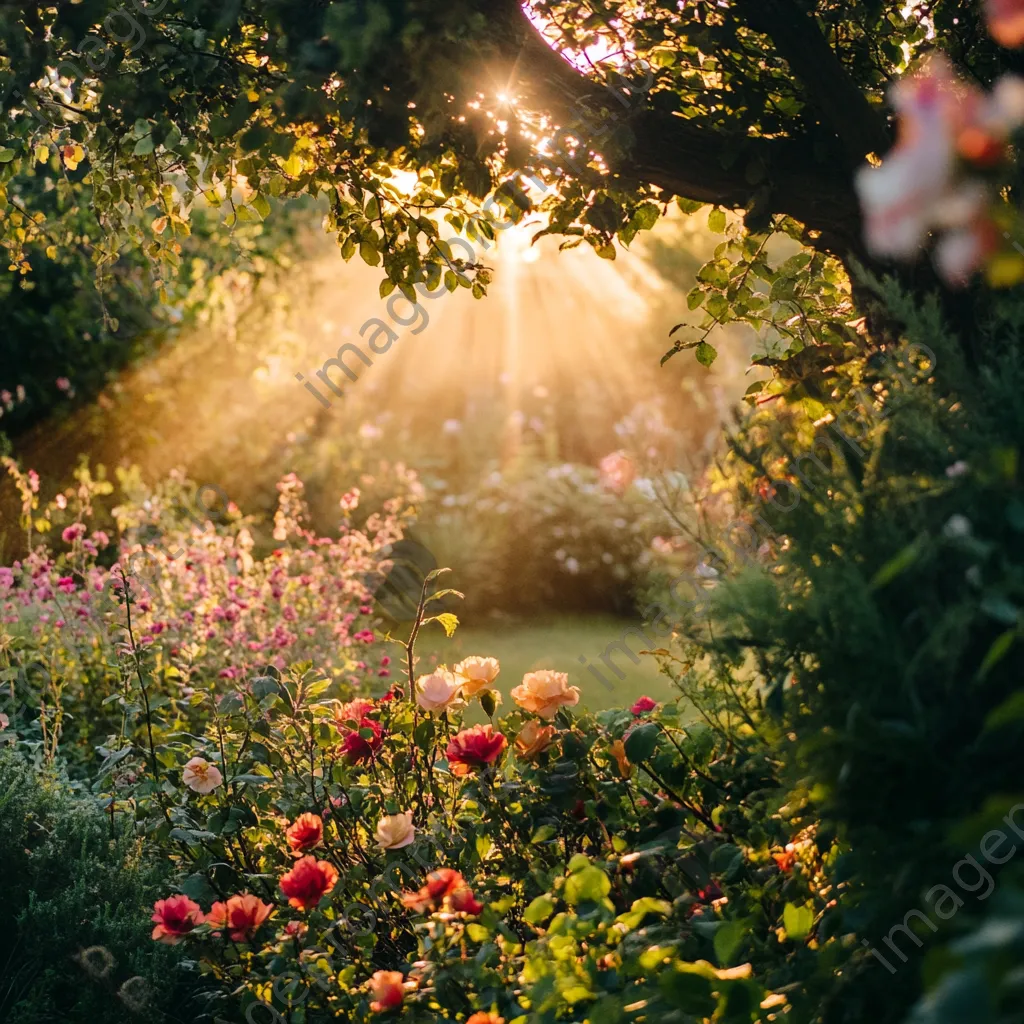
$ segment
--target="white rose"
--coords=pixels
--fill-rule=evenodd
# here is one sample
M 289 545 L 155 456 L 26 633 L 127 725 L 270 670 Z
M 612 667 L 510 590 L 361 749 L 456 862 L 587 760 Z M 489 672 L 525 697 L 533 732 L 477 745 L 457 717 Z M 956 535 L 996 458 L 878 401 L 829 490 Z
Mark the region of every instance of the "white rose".
M 391 850 L 398 849 L 408 846 L 414 841 L 416 830 L 412 823 L 413 811 L 407 811 L 395 815 L 383 816 L 378 823 L 375 834 L 376 841 L 382 850 Z
M 450 708 L 462 706 L 465 702 L 459 699 L 459 692 L 464 682 L 462 678 L 454 675 L 442 666 L 430 674 L 421 678 L 417 684 L 416 700 L 419 706 L 426 711 L 446 710 Z

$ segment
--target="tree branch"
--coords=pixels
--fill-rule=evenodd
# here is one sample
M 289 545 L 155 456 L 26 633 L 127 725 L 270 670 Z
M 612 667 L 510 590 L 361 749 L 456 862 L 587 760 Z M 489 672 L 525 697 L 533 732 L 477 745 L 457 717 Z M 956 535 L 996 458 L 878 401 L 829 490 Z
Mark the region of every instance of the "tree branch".
M 844 258 L 852 254 L 864 260 L 859 211 L 852 185 L 851 164 L 843 160 L 838 145 L 833 158 L 824 157 L 810 137 L 768 138 L 731 134 L 670 113 L 656 111 L 634 94 L 619 120 L 631 138 L 626 147 L 610 146 L 601 152 L 612 173 L 630 181 L 642 181 L 687 198 L 751 212 L 788 214 L 819 233 L 818 247 Z M 581 124 L 588 102 L 601 95 L 605 107 L 616 107 L 608 87 L 584 74 L 553 49 L 527 16 L 518 0 L 490 0 L 489 12 L 495 27 L 493 39 L 508 76 L 508 86 L 531 108 L 542 111 L 563 128 Z M 854 86 L 810 18 L 805 21 L 834 63 L 848 89 Z M 793 41 L 805 29 L 789 27 L 786 41 Z M 739 0 L 744 3 L 786 3 L 790 0 Z M 824 66 L 824 57 L 812 50 L 811 54 Z M 857 91 L 858 103 L 868 101 Z M 885 148 L 882 139 L 871 143 Z
M 891 140 L 884 115 L 874 107 L 849 75 L 812 16 L 802 11 L 793 0 L 732 0 L 732 7 L 741 14 L 749 27 L 767 36 L 803 86 L 810 102 L 823 116 L 826 126 L 842 143 L 852 165 L 858 164 L 871 152 L 882 153 L 888 148 Z

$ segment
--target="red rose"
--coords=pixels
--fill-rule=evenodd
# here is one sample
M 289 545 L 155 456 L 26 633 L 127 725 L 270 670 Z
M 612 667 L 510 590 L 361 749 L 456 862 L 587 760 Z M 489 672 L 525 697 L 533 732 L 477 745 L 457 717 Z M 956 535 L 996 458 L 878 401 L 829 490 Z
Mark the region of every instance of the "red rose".
M 285 833 L 288 844 L 294 855 L 300 855 L 316 846 L 321 842 L 323 835 L 323 821 L 318 815 L 306 812 L 300 815 L 287 829 Z
M 289 904 L 301 910 L 308 910 L 316 907 L 322 897 L 333 888 L 339 877 L 336 869 L 328 861 L 317 861 L 313 856 L 306 856 L 296 862 L 293 868 L 280 879 L 280 890 L 289 898 Z
M 236 942 L 248 941 L 273 910 L 273 905 L 261 902 L 255 895 L 244 894 L 230 897 L 226 902 L 215 902 L 206 918 L 206 923 L 213 925 L 217 930 L 229 929 L 230 938 Z
M 710 881 L 705 887 L 698 889 L 697 896 L 700 901 L 705 903 L 709 903 L 721 898 L 724 894 L 716 882 Z
M 451 739 L 446 751 L 446 755 L 450 770 L 457 776 L 465 776 L 478 768 L 495 762 L 507 746 L 506 738 L 502 733 L 494 731 L 492 725 L 476 725 L 460 732 Z
M 379 1013 L 396 1008 L 402 1004 L 404 997 L 404 982 L 403 975 L 397 971 L 378 971 L 370 978 L 369 987 L 373 1000 L 370 1004 L 370 1009 L 374 1012 Z
M 376 752 L 381 747 L 383 730 L 380 724 L 374 720 L 368 718 L 363 720 L 359 730 L 351 730 L 344 735 L 341 748 L 342 754 L 349 763 L 358 763 L 372 759 Z M 368 738 L 361 735 L 360 729 L 372 731 L 372 735 Z
M 451 893 L 449 900 L 452 910 L 470 915 L 477 915 L 481 913 L 484 908 L 483 904 L 476 900 L 472 891 L 469 887 L 463 887 Z
M 657 704 L 653 699 L 645 695 L 640 697 L 631 707 L 631 711 L 633 715 L 638 717 L 656 708 Z
M 447 897 L 457 890 L 465 888 L 465 882 L 461 873 L 456 870 L 448 868 L 441 868 L 428 874 L 427 883 L 417 893 L 405 893 L 402 898 L 403 904 L 408 908 L 421 912 L 428 907 L 432 909 L 438 905 Z
M 152 933 L 152 939 L 169 944 L 175 944 L 204 920 L 200 906 L 184 895 L 175 895 L 163 900 L 155 901 L 154 912 L 151 918 L 156 924 Z
M 359 763 L 371 759 L 382 744 L 383 729 L 379 722 L 369 717 L 369 712 L 374 711 L 375 705 L 370 701 L 358 699 L 348 703 L 338 705 L 334 711 L 335 724 L 342 736 L 342 754 L 349 763 Z M 360 736 L 360 730 L 368 730 L 373 734 L 369 737 Z
M 335 723 L 339 731 L 343 731 L 345 726 L 359 726 L 375 708 L 374 702 L 363 699 L 357 699 L 350 702 L 336 705 L 334 712 Z

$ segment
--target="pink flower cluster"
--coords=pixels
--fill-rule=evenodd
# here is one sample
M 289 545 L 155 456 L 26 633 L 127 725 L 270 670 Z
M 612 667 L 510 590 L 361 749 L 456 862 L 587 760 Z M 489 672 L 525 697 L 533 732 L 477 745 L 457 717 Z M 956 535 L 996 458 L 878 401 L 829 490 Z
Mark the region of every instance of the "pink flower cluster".
M 866 167 L 859 172 L 856 183 L 864 215 L 867 246 L 877 256 L 908 260 L 914 258 L 934 231 L 938 236 L 933 255 L 939 273 L 951 285 L 962 286 L 1004 248 L 1005 234 L 993 216 L 998 182 L 991 181 L 991 172 L 1008 160 L 1010 135 L 1024 123 L 1024 78 L 1004 75 L 989 93 L 960 79 L 944 55 L 934 55 L 921 72 L 897 83 L 891 91 L 891 102 L 900 118 L 898 143 L 878 168 Z M 1024 5 L 1018 0 L 1002 0 L 989 4 L 989 23 L 996 37 L 1024 44 Z
M 257 557 L 250 523 L 237 514 L 222 526 L 183 524 L 173 515 L 174 498 L 159 492 L 114 510 L 120 531 L 115 565 L 109 570 L 97 564 L 97 555 L 112 542 L 106 532 L 91 529 L 80 508 L 57 535 L 71 550 L 55 554 L 35 534 L 32 554 L 0 571 L 0 621 L 38 642 L 56 641 L 71 664 L 106 635 L 110 615 L 124 622 L 124 611 L 110 599 L 122 589 L 121 572 L 126 572 L 133 593 L 132 616 L 135 640 L 141 649 L 159 644 L 177 669 L 183 690 L 218 680 L 245 680 L 253 669 L 310 660 L 324 673 L 357 685 L 388 674 L 385 658 L 370 666 L 365 647 L 373 640 L 371 603 L 367 588 L 378 572 L 384 551 L 401 537 L 408 506 L 402 499 L 387 502 L 384 513 L 370 515 L 360 529 L 344 518 L 337 537 L 321 537 L 309 529 L 301 482 L 290 476 L 279 484 L 279 503 L 273 526 L 278 547 L 266 557 Z M 147 528 L 163 535 L 159 550 L 139 540 Z M 33 474 L 17 477 L 32 498 L 39 489 Z M 59 524 L 67 504 L 52 502 L 46 514 Z

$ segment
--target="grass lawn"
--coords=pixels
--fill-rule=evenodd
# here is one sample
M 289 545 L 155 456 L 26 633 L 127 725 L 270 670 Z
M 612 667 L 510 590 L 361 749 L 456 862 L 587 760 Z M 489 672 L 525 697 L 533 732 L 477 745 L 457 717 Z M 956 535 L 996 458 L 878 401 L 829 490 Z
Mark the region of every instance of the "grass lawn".
M 678 695 L 668 679 L 660 673 L 654 658 L 645 656 L 635 665 L 618 651 L 614 660 L 626 677 L 619 679 L 604 669 L 599 657 L 608 645 L 621 637 L 623 630 L 635 623 L 610 616 L 556 615 L 535 620 L 482 623 L 460 626 L 451 640 L 447 640 L 437 626 L 427 627 L 416 646 L 421 659 L 419 672 L 429 671 L 430 658 L 452 665 L 467 655 L 495 656 L 501 662 L 501 673 L 496 682 L 508 706 L 510 699 L 507 692 L 519 683 L 524 673 L 537 669 L 552 669 L 569 673 L 571 684 L 579 686 L 582 692 L 582 703 L 592 710 L 632 704 L 640 695 L 646 694 L 659 701 L 671 699 Z M 578 661 L 581 655 L 597 666 L 614 687 L 608 689 Z M 631 647 L 638 648 L 636 640 L 631 638 Z

